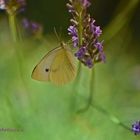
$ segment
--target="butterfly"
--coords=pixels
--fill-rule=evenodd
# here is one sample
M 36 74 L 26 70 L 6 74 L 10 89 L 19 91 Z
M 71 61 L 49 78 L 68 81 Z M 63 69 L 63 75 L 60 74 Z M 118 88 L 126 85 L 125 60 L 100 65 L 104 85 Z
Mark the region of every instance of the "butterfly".
M 64 42 L 62 42 L 59 47 L 56 48 L 47 53 L 38 64 L 37 64 L 32 73 L 32 78 L 36 80 L 48 82 L 49 81 L 56 85 L 62 85 L 66 84 L 75 79 L 76 75 L 76 66 L 74 61 L 74 57 L 72 52 Z

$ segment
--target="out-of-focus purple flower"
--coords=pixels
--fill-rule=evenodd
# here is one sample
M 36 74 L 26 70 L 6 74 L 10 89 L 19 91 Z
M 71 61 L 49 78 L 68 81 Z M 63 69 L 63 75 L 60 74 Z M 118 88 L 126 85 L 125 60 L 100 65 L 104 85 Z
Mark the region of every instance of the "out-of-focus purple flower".
M 25 11 L 26 3 L 26 1 L 24 0 L 16 0 L 17 5 L 16 3 L 17 7 L 17 12 L 20 13 Z
M 26 2 L 25 0 L 0 0 L 0 9 L 5 10 L 6 10 L 8 14 L 15 14 L 21 12 L 23 12 L 25 10 Z
M 133 125 L 132 123 L 132 130 L 136 136 L 137 135 L 140 134 L 140 121 L 136 121 Z
M 82 3 L 85 8 L 89 7 L 91 4 L 89 1 L 90 0 L 81 0 Z
M 31 29 L 35 32 L 36 32 L 40 29 L 40 25 L 38 23 L 32 22 L 31 23 Z
M 5 10 L 6 9 L 6 5 L 5 0 L 0 0 L 0 10 Z
M 30 25 L 29 21 L 25 18 L 22 20 L 22 24 L 25 29 L 28 29 Z
M 17 0 L 17 3 L 22 6 L 25 6 L 26 4 L 25 0 Z
M 41 25 L 35 22 L 29 21 L 29 20 L 25 18 L 22 20 L 22 24 L 25 29 L 29 32 L 33 34 L 37 34 L 35 33 L 40 32 L 41 28 Z

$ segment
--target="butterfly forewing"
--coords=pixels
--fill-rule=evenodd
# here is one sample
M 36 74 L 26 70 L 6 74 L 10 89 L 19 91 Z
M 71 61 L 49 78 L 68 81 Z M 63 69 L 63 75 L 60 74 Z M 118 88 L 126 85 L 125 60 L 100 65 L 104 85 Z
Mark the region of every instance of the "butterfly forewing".
M 51 70 L 51 66 L 53 61 L 57 54 L 57 51 L 58 53 L 61 49 L 61 47 L 57 47 L 59 48 L 56 48 L 45 55 L 42 59 L 37 65 L 34 69 L 32 73 L 32 78 L 36 80 L 43 81 L 48 81 L 50 80 L 49 77 Z
M 66 48 L 62 48 L 59 52 L 58 50 L 56 57 L 55 57 L 51 66 L 50 79 L 54 84 L 58 85 L 62 85 L 67 83 L 71 81 L 75 78 L 76 74 L 76 69 L 74 61 L 74 57 L 71 51 Z

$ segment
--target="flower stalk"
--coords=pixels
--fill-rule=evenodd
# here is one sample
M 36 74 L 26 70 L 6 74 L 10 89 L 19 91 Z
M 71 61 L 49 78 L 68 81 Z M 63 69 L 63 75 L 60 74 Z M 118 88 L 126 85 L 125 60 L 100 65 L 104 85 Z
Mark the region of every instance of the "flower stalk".
M 79 41 L 79 47 L 82 46 L 82 39 L 83 35 L 82 37 L 83 32 L 82 21 L 82 12 L 80 12 L 79 15 L 79 27 L 78 31 Z
M 72 25 L 70 25 L 68 29 L 68 33 L 72 38 L 73 46 L 76 50 L 76 51 L 75 55 L 80 62 L 89 68 L 93 68 L 94 64 L 98 62 L 105 62 L 105 56 L 103 50 L 103 41 L 100 42 L 98 38 L 99 38 L 102 33 L 102 31 L 100 28 L 100 26 L 96 26 L 95 24 L 95 20 L 94 19 L 89 16 L 91 15 L 87 12 L 87 8 L 92 4 L 88 1 L 90 0 L 69 0 L 69 4 L 68 2 L 67 5 L 68 9 L 72 16 L 72 19 L 70 20 Z M 92 102 L 94 88 L 93 86 L 95 81 L 94 80 L 94 72 L 92 69 L 91 72 L 89 84 L 89 98 L 87 106 L 83 109 L 77 112 L 82 112 L 85 110 L 87 110 Z M 79 79 L 79 72 L 78 74 L 78 78 L 77 82 Z
M 119 125 L 125 129 L 126 129 L 132 132 L 131 128 L 127 126 L 118 119 L 119 118 L 114 115 L 110 113 L 106 110 L 100 106 L 94 103 L 93 105 L 92 103 L 92 107 L 101 113 L 106 116 L 114 123 L 118 125 Z
M 22 54 L 19 48 L 16 47 L 19 46 L 19 41 L 21 41 L 21 33 L 18 27 L 17 20 L 16 22 L 17 14 L 24 11 L 26 3 L 25 0 L 2 0 L 3 2 L 3 10 L 5 10 L 8 16 L 9 23 L 9 27 L 11 32 L 11 37 L 15 47 L 16 58 L 19 68 L 19 72 L 21 80 L 23 83 L 26 89 L 26 83 L 24 81 L 24 77 L 22 71 L 23 68 L 22 63 L 23 61 Z
M 17 29 L 16 22 L 16 18 L 14 14 L 11 14 L 7 17 L 9 17 L 9 25 L 11 32 L 12 37 L 14 42 L 16 43 L 18 40 Z

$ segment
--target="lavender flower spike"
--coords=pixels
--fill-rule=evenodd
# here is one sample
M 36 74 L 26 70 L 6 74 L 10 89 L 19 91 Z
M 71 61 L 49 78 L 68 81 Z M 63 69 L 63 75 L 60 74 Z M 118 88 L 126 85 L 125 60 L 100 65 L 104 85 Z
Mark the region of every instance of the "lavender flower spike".
M 78 48 L 76 53 L 75 54 L 78 60 L 86 66 L 90 68 L 92 68 L 94 63 L 101 62 L 105 62 L 105 56 L 103 46 L 103 41 L 99 41 L 99 37 L 101 36 L 102 32 L 101 28 L 95 24 L 95 20 L 92 18 L 91 18 L 89 13 L 87 13 L 87 9 L 91 4 L 89 0 L 69 0 L 69 2 L 67 5 L 68 9 L 72 16 L 72 19 L 70 19 L 71 25 L 68 29 L 68 35 L 70 35 L 73 43 L 74 48 Z
M 23 12 L 25 10 L 26 2 L 25 0 L 0 0 L 0 10 L 6 10 L 7 13 L 11 15 L 12 14 L 16 14 L 20 12 Z

